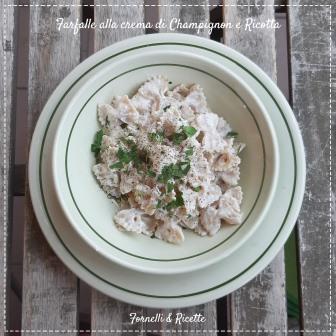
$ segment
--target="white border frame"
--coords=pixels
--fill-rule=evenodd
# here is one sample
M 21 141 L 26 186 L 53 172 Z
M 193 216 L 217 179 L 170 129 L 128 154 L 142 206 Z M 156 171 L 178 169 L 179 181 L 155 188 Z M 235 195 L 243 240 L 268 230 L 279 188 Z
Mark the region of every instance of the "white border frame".
M 205 330 L 201 329 L 193 330 L 177 330 L 173 329 L 163 330 L 128 330 L 122 329 L 100 330 L 78 330 L 80 329 L 66 330 L 57 329 L 49 330 L 29 330 L 25 329 L 17 330 L 7 330 L 6 316 L 7 308 L 7 248 L 8 226 L 7 200 L 8 196 L 8 181 L 5 179 L 3 183 L 4 196 L 3 201 L 3 233 L 4 239 L 3 246 L 3 255 L 4 259 L 3 266 L 4 271 L 3 276 L 3 331 L 6 333 L 20 332 L 25 333 L 32 333 L 36 332 L 51 333 L 88 332 L 94 333 L 129 332 L 139 333 L 148 332 L 174 332 L 178 333 L 213 332 L 244 332 L 248 333 L 271 332 L 309 332 L 332 333 L 332 270 L 332 88 L 331 84 L 332 78 L 332 5 L 320 4 L 278 5 L 267 5 L 243 4 L 239 5 L 235 4 L 216 4 L 212 5 L 172 4 L 147 4 L 140 5 L 136 4 L 110 4 L 104 5 L 96 4 L 92 5 L 72 4 L 24 4 L 20 5 L 12 4 L 3 4 L 3 43 L 6 39 L 6 7 L 103 7 L 329 7 L 329 90 L 329 330 L 282 330 L 274 329 L 266 330 L 262 329 L 258 330 L 233 330 L 229 329 L 225 330 Z M 6 157 L 7 153 L 6 149 L 8 140 L 6 128 L 7 120 L 7 77 L 6 79 L 7 65 L 6 53 L 4 50 L 3 65 L 3 73 L 4 71 L 3 84 L 4 111 L 3 118 L 3 139 L 2 143 L 4 151 L 3 155 L 4 167 L 8 165 Z

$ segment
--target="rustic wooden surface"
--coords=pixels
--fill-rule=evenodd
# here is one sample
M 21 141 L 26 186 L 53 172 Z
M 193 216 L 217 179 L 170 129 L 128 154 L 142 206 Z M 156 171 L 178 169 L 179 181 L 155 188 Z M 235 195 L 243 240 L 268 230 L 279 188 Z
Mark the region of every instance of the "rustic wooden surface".
M 134 335 L 134 330 L 140 330 L 143 328 L 142 324 L 131 324 L 129 314 L 133 312 L 135 313 L 142 314 L 142 308 L 127 304 L 106 296 L 93 289 L 92 294 L 91 323 L 92 330 L 98 329 L 102 330 L 115 330 L 114 335 Z M 98 24 L 105 21 L 110 18 L 119 23 L 128 21 L 131 22 L 144 22 L 144 12 L 143 7 L 95 7 L 95 22 Z M 96 29 L 94 32 L 94 40 L 95 52 L 114 43 L 130 37 L 144 34 L 146 32 L 141 29 L 116 29 L 112 32 L 108 29 Z M 123 1 L 119 4 L 142 4 L 142 0 Z M 99 4 L 107 4 L 109 1 L 99 1 Z M 106 333 L 97 332 L 96 335 L 106 335 Z
M 287 317 L 285 283 L 284 254 L 282 250 L 269 266 L 253 280 L 243 287 L 230 295 L 230 303 L 229 312 L 231 329 L 236 330 L 235 335 L 243 335 L 245 330 L 281 330 L 277 334 L 286 334 L 287 326 Z M 224 32 L 224 40 L 225 44 L 242 53 L 258 64 L 276 83 L 276 66 L 275 35 L 273 30 L 269 29 L 255 29 L 251 31 L 233 29 L 229 29 Z M 235 23 L 239 21 L 244 22 L 245 19 L 250 17 L 259 21 L 264 21 L 274 18 L 274 7 L 270 6 L 265 7 L 261 6 L 255 7 L 229 6 L 231 7 L 224 7 L 224 21 Z M 273 5 L 273 0 L 269 1 L 258 1 L 259 5 L 265 4 L 269 5 Z M 229 2 L 232 4 L 244 4 L 243 0 L 237 0 Z M 271 332 L 264 332 L 268 334 Z
M 74 274 L 63 265 L 51 250 L 41 232 L 33 213 L 28 195 L 27 197 L 24 236 L 23 283 L 22 312 L 22 328 L 29 330 L 41 330 L 34 332 L 34 335 L 43 334 L 42 330 L 61 330 L 59 329 L 73 330 L 77 329 L 77 280 Z M 55 17 L 65 17 L 74 21 L 80 17 L 80 9 L 67 7 L 30 7 L 30 37 L 29 60 L 28 135 L 31 137 L 37 119 L 46 101 L 59 82 L 79 63 L 79 35 L 75 35 L 69 30 L 57 31 L 55 23 Z M 76 335 L 75 331 L 69 334 Z
M 335 262 L 335 169 L 335 151 L 330 152 L 330 140 L 334 149 L 335 139 L 335 75 L 336 71 L 335 62 L 335 45 L 336 41 L 335 30 L 335 6 L 332 15 L 332 73 L 329 72 L 330 52 L 330 37 L 329 32 L 330 6 L 311 8 L 304 7 L 289 7 L 290 55 L 292 73 L 292 96 L 294 112 L 301 128 L 306 150 L 307 172 L 307 181 L 304 201 L 298 221 L 301 295 L 302 299 L 302 326 L 306 333 L 310 330 L 321 330 L 336 329 L 335 310 L 336 267 Z M 301 1 L 291 0 L 290 5 L 297 5 Z M 330 108 L 332 112 L 332 127 L 330 130 Z M 330 92 L 330 74 L 332 78 L 332 87 Z M 329 107 L 330 93 L 332 96 L 332 103 Z M 330 181 L 330 173 L 333 173 L 333 181 Z M 331 275 L 332 282 L 328 283 Z M 330 287 L 332 291 L 330 298 Z
M 108 19 L 112 19 L 112 20 L 120 25 L 123 22 L 144 22 L 144 7 L 142 6 L 137 7 L 133 6 L 129 7 L 119 6 L 121 7 L 95 7 L 95 17 L 96 23 L 104 22 Z M 119 28 L 117 29 L 96 29 L 94 33 L 95 33 L 94 41 L 95 47 L 95 52 L 114 43 L 125 39 L 139 35 L 145 34 L 145 31 L 142 29 L 123 29 Z M 131 1 L 127 0 L 118 1 L 118 4 L 123 5 L 131 4 L 133 5 L 137 4 L 140 5 L 144 4 L 142 0 L 135 0 Z M 112 2 L 105 0 L 97 1 L 101 6 Z
M 217 324 L 216 301 L 213 301 L 206 304 L 194 307 L 176 310 L 172 310 L 166 309 L 162 311 L 166 316 L 170 313 L 173 313 L 173 317 L 178 312 L 184 313 L 187 315 L 192 315 L 197 312 L 204 314 L 206 321 L 205 323 L 184 323 L 180 326 L 177 327 L 170 324 L 165 324 L 162 328 L 168 330 L 164 335 L 170 335 L 174 332 L 170 329 L 187 330 L 192 333 L 196 333 L 196 329 L 199 335 L 216 335 Z M 162 18 L 168 25 L 171 20 L 175 18 L 180 19 L 181 23 L 188 22 L 209 22 L 209 9 L 205 6 L 186 7 L 178 6 L 173 6 L 171 7 L 159 7 L 159 18 Z M 188 3 L 196 5 L 208 5 L 208 0 L 195 0 Z M 181 29 L 176 32 L 191 34 L 197 34 L 196 30 L 188 29 Z M 185 2 L 181 0 L 174 0 L 169 3 L 176 5 L 180 5 Z M 200 33 L 200 36 L 210 37 L 205 29 L 204 31 Z M 166 4 L 166 0 L 160 0 L 158 4 Z M 166 30 L 162 30 L 161 32 L 169 32 L 168 27 Z
M 160 31 L 161 32 L 172 32 L 169 28 L 169 22 L 175 18 L 180 19 L 181 24 L 185 23 L 196 22 L 198 23 L 203 22 L 209 22 L 209 10 L 207 6 L 209 2 L 206 0 L 197 0 L 189 1 L 188 4 L 192 4 L 196 7 L 182 7 L 181 5 L 185 3 L 185 1 L 179 0 L 173 0 L 168 3 L 177 6 L 167 6 L 159 7 L 159 17 L 165 20 L 167 24 L 167 28 Z M 198 32 L 194 29 L 177 29 L 176 32 L 195 35 Z M 203 30 L 199 35 L 200 36 L 209 37 L 207 30 Z M 159 4 L 162 5 L 167 4 L 167 1 L 163 0 L 159 0 Z
M 7 285 L 9 279 L 6 271 L 7 265 L 7 260 L 8 248 L 7 241 L 10 206 L 10 200 L 9 182 L 11 158 L 11 112 L 13 101 L 13 92 L 11 83 L 13 82 L 14 75 L 13 71 L 14 53 L 15 44 L 14 41 L 14 8 L 3 7 L 3 3 L 1 0 L 0 14 L 0 27 L 1 39 L 0 56 L 1 64 L 0 73 L 1 83 L 0 92 L 0 110 L 2 111 L 0 115 L 1 133 L 0 160 L 0 183 L 1 187 L 0 198 L 0 214 L 1 218 L 0 237 L 0 267 L 3 271 L 0 277 L 0 302 L 1 306 L 0 329 L 0 335 L 4 335 L 4 330 L 7 329 L 7 320 L 6 311 L 8 306 L 3 288 Z

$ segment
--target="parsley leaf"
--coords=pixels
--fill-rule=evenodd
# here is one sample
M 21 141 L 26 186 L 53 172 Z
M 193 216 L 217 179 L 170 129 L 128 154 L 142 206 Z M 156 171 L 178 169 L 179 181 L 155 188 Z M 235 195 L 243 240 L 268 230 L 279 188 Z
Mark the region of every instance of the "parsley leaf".
M 164 139 L 164 132 L 159 132 L 155 133 L 148 133 L 148 137 L 150 141 L 155 142 L 161 143 Z
M 115 163 L 111 165 L 110 164 L 110 169 L 119 169 L 123 168 L 123 163 L 119 161 Z
M 176 177 L 181 178 L 187 174 L 189 172 L 190 168 L 190 162 L 180 162 L 176 164 L 175 178 Z
M 187 139 L 187 136 L 182 132 L 180 133 L 174 133 L 172 136 L 172 140 L 175 145 L 180 145 L 182 142 L 183 141 Z
M 235 138 L 238 136 L 238 133 L 234 131 L 230 131 L 232 132 L 228 132 L 226 136 L 228 137 Z
M 166 192 L 169 193 L 173 191 L 174 187 L 174 183 L 170 181 L 167 183 L 166 190 Z
M 120 146 L 117 153 L 117 156 L 121 163 L 127 164 L 131 162 L 132 160 L 131 152 L 128 152 L 124 150 L 123 150 Z
M 187 135 L 185 136 L 190 137 L 196 134 L 197 130 L 193 127 L 191 126 L 183 126 L 183 132 Z
M 120 147 L 119 148 L 117 152 L 117 156 L 121 164 L 128 164 L 131 162 L 133 162 L 134 166 L 137 168 L 138 172 L 141 164 L 141 160 L 139 156 L 139 154 L 137 150 L 136 144 L 132 142 L 133 143 L 131 146 L 130 150 L 128 151 Z
M 193 147 L 188 147 L 188 148 L 185 152 L 185 154 L 187 158 L 191 156 L 193 153 Z
M 182 131 L 181 132 L 175 133 L 172 136 L 172 140 L 174 144 L 178 145 L 182 143 L 182 141 L 186 140 L 187 138 L 192 136 L 196 134 L 197 130 L 194 127 L 190 126 L 183 126 L 181 127 Z
M 190 168 L 190 162 L 179 162 L 175 164 L 171 164 L 163 167 L 161 171 L 161 173 L 158 178 L 158 181 L 167 184 L 168 181 L 175 178 L 175 179 L 179 179 L 186 175 L 189 172 Z
M 165 207 L 165 209 L 169 211 L 175 208 L 177 208 L 184 205 L 184 201 L 181 193 L 179 193 L 176 195 L 176 199 L 168 203 Z
M 156 176 L 155 172 L 150 169 L 147 171 L 147 175 L 150 177 L 156 177 Z
M 99 154 L 101 149 L 101 145 L 103 136 L 104 135 L 103 130 L 99 130 L 95 135 L 93 144 L 91 144 L 91 152 L 93 152 L 94 153 L 96 158 L 97 158 Z
M 202 191 L 201 190 L 201 186 L 198 186 L 192 189 L 196 192 Z

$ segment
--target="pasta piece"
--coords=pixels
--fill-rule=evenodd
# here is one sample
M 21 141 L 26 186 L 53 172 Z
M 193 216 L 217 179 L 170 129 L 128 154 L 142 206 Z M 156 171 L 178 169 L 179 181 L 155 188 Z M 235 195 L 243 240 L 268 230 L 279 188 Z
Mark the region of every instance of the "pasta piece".
M 132 98 L 132 102 L 138 111 L 142 113 L 145 113 L 149 111 L 157 111 L 160 107 L 161 99 L 165 94 L 168 89 L 168 81 L 162 76 L 156 76 L 144 83 L 139 89 L 137 94 Z
M 142 228 L 142 233 L 148 236 L 152 236 L 155 232 L 156 229 L 159 224 L 159 221 L 156 220 L 150 216 L 149 216 L 145 214 L 141 216 L 144 223 L 143 230 Z
M 185 125 L 185 121 L 181 118 L 181 115 L 180 110 L 175 107 L 170 106 L 172 107 L 167 108 L 160 118 L 159 121 L 159 127 L 163 127 L 161 128 L 164 129 L 166 137 L 171 135 L 179 130 L 181 126 Z
M 202 236 L 202 237 L 207 235 L 207 231 L 205 230 L 201 224 L 202 223 L 197 223 L 199 224 L 195 227 L 194 232 L 201 236 Z
M 109 166 L 105 164 L 100 163 L 93 166 L 92 170 L 103 190 L 108 194 L 115 197 L 119 197 L 120 196 L 119 185 L 119 177 L 118 173 L 110 169 L 109 170 Z
M 219 200 L 218 213 L 219 218 L 223 219 L 226 223 L 231 224 L 240 224 L 242 220 L 242 215 L 240 209 L 240 205 L 242 201 L 243 194 L 240 186 L 238 186 L 228 190 L 221 196 Z
M 127 209 L 119 211 L 115 216 L 114 219 L 116 224 L 119 229 L 131 232 L 140 233 L 142 233 L 147 228 L 147 224 L 142 220 L 141 216 L 143 212 L 137 209 Z
M 202 226 L 207 233 L 208 235 L 212 236 L 216 234 L 219 230 L 221 226 L 221 221 L 219 217 L 218 218 L 218 213 L 217 209 L 211 206 L 201 210 L 200 222 Z
M 188 95 L 190 93 L 190 89 L 183 84 L 182 84 L 175 86 L 175 87 L 172 91 L 168 92 L 169 96 L 170 96 L 177 100 L 181 102 L 185 100 L 185 99 Z
M 204 113 L 208 113 L 209 111 L 207 107 L 207 104 L 205 96 L 203 90 L 198 84 L 193 84 L 190 88 L 189 94 L 187 95 L 185 99 L 185 103 L 192 108 L 195 113 L 199 113 L 200 114 Z
M 153 215 L 156 209 L 157 202 L 160 195 L 160 190 L 159 192 L 158 188 L 151 189 L 148 185 L 139 184 L 133 189 L 135 189 L 134 194 L 134 198 L 137 203 L 144 212 L 149 215 Z
M 196 188 L 203 184 L 208 184 L 215 179 L 215 176 L 211 169 L 209 162 L 204 155 L 201 149 L 196 148 L 194 149 L 195 153 L 191 159 L 191 166 L 190 171 L 186 179 L 189 184 L 194 188 Z
M 99 104 L 97 107 L 97 112 L 98 120 L 103 127 L 113 127 L 121 124 L 121 122 L 118 118 L 118 113 L 111 105 L 107 104 Z
M 216 129 L 218 133 L 222 138 L 226 137 L 228 133 L 232 130 L 229 124 L 221 117 L 219 117 L 217 127 Z
M 128 96 L 117 96 L 113 101 L 113 105 L 117 111 L 118 115 L 118 118 L 124 123 L 128 124 L 132 124 L 137 123 L 137 122 L 139 118 L 139 114 L 138 112 L 132 103 Z
M 199 192 L 198 201 L 200 208 L 205 208 L 219 199 L 222 194 L 221 189 L 218 185 L 214 184 L 210 184 L 202 187 L 202 190 Z
M 141 178 L 137 172 L 135 168 L 130 168 L 128 172 L 121 172 L 120 175 L 120 190 L 121 194 L 126 194 L 132 191 L 135 186 L 139 183 L 139 181 Z
M 102 148 L 105 148 L 101 150 L 100 155 L 101 162 L 106 164 L 108 167 L 110 166 L 117 161 L 117 157 L 116 155 L 118 148 L 114 146 L 112 146 L 106 147 L 102 145 Z
M 182 196 L 184 201 L 184 205 L 187 214 L 194 214 L 197 210 L 197 203 L 198 193 L 191 189 L 184 186 L 182 186 L 178 189 L 182 192 Z
M 205 132 L 209 132 L 216 133 L 216 129 L 218 124 L 219 116 L 213 113 L 207 113 L 205 114 L 201 114 L 196 117 L 196 121 L 197 127 L 201 130 Z
M 228 185 L 237 185 L 240 178 L 240 171 L 239 167 L 241 160 L 238 155 L 237 156 L 232 148 L 226 150 L 220 155 L 218 157 L 213 165 L 214 171 L 218 172 L 218 176 Z
M 158 227 L 155 233 L 155 237 L 166 241 L 175 244 L 179 244 L 183 242 L 184 240 L 184 235 L 182 230 L 180 226 L 174 220 L 170 218 L 166 218 L 163 224 L 159 226 Z

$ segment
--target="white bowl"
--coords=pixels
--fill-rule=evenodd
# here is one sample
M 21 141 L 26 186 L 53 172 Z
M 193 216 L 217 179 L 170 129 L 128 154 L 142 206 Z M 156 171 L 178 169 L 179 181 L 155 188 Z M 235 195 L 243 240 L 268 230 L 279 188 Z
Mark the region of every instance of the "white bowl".
M 69 222 L 81 237 L 93 248 L 107 258 L 128 268 L 147 273 L 170 274 L 194 271 L 207 266 L 228 256 L 245 242 L 254 232 L 264 217 L 272 199 L 278 176 L 278 146 L 272 124 L 266 110 L 253 91 L 239 77 L 219 63 L 210 60 L 202 56 L 180 51 L 178 45 L 174 51 L 159 45 L 147 51 L 133 49 L 126 58 L 121 55 L 111 55 L 110 59 L 102 64 L 98 63 L 89 75 L 84 74 L 76 85 L 77 93 L 71 100 L 64 111 L 55 136 L 52 155 L 52 171 L 57 197 Z M 113 96 L 125 94 L 131 95 L 150 75 L 163 74 L 175 84 L 182 83 L 198 83 L 203 87 L 211 110 L 225 118 L 239 135 L 239 139 L 248 145 L 241 155 L 242 160 L 240 184 L 244 193 L 242 208 L 243 214 L 243 224 L 236 226 L 224 226 L 214 237 L 201 237 L 185 229 L 185 242 L 178 246 L 142 235 L 120 232 L 113 223 L 113 217 L 118 208 L 100 188 L 91 170 L 95 160 L 89 149 L 95 133 L 98 129 L 96 110 L 98 103 L 109 103 Z

